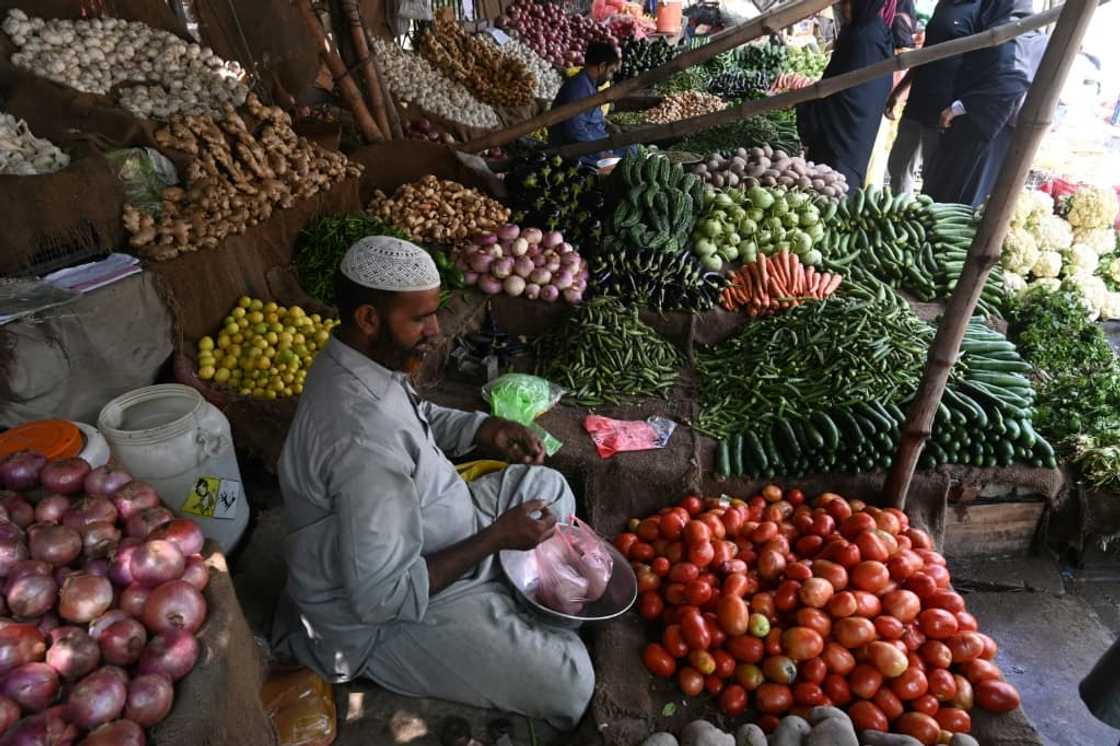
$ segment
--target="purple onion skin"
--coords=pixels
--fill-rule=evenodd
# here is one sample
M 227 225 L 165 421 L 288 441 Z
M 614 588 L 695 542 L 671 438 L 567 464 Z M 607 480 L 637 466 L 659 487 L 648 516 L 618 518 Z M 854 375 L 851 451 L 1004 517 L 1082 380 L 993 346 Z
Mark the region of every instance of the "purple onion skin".
M 25 450 L 10 454 L 0 462 L 0 488 L 21 492 L 36 488 L 39 484 L 39 473 L 47 462 L 46 457 L 36 451 Z

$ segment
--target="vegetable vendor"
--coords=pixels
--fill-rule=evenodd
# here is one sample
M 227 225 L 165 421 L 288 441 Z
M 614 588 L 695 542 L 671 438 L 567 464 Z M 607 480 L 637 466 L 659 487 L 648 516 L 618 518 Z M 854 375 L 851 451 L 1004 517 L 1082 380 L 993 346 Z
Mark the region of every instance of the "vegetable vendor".
M 418 399 L 408 379 L 437 339 L 440 276 L 428 253 L 409 242 L 382 236 L 362 238 L 343 257 L 335 297 L 342 321 L 310 370 L 280 461 L 279 474 L 287 521 L 286 553 L 289 575 L 274 627 L 275 650 L 301 662 L 332 683 L 363 677 L 403 695 L 433 697 L 540 718 L 563 730 L 576 726 L 591 697 L 595 677 L 587 650 L 574 631 L 545 626 L 521 608 L 502 578 L 496 555 L 502 549 L 530 550 L 553 533 L 556 517 L 575 513 L 573 494 L 560 473 L 541 466 L 544 454 L 540 440 L 525 427 L 507 420 L 438 406 Z M 445 454 L 462 455 L 478 445 L 503 453 L 512 465 L 467 484 Z
M 610 80 L 620 65 L 620 56 L 612 45 L 602 42 L 594 42 L 588 45 L 585 55 L 585 63 L 581 72 L 564 82 L 552 104 L 553 109 L 596 95 L 600 85 Z M 559 146 L 598 140 L 608 137 L 608 128 L 601 108 L 595 107 L 549 128 L 549 145 Z M 613 154 L 621 157 L 635 148 L 631 147 L 585 155 L 580 158 L 581 162 L 593 166 L 603 157 Z

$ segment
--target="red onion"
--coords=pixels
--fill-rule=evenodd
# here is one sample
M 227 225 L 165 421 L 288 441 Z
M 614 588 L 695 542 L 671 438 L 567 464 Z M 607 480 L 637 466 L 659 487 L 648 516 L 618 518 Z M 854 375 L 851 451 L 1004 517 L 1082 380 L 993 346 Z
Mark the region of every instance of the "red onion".
M 18 495 L 13 494 L 9 494 L 0 499 L 0 505 L 7 511 L 9 520 L 21 528 L 25 528 L 35 521 L 34 514 L 34 508 L 25 499 Z
M 7 576 L 15 564 L 28 558 L 28 549 L 26 544 L 20 539 L 0 539 L 0 577 Z
M 151 590 L 145 586 L 138 583 L 133 583 L 122 591 L 118 603 L 118 607 L 129 615 L 138 618 L 142 616 L 144 607 Z
M 541 287 L 540 299 L 549 302 L 554 302 L 559 298 L 560 292 L 554 285 L 549 284 Z
M 20 717 L 20 710 L 19 705 L 9 698 L 4 697 L 0 697 L 0 734 L 5 733 Z
M 203 591 L 208 584 L 209 578 L 209 569 L 201 555 L 196 554 L 187 558 L 186 565 L 181 579 L 189 583 L 199 591 Z
M 503 288 L 500 280 L 491 275 L 485 274 L 479 275 L 477 286 L 479 290 L 489 295 L 496 295 L 502 292 Z
M 6 518 L 0 521 L 0 542 L 17 540 L 22 542 L 26 540 L 26 535 L 23 529 Z
M 66 633 L 59 634 L 46 653 L 46 663 L 64 679 L 70 681 L 78 679 L 88 674 L 98 666 L 101 656 L 101 651 L 97 642 L 89 635 L 80 629 L 72 628 L 58 628 Z M 56 636 L 52 632 L 52 640 Z
M 56 566 L 64 566 L 70 564 L 80 555 L 82 548 L 82 538 L 77 531 L 67 527 L 47 524 L 40 526 L 29 534 L 30 555 L 34 559 L 44 561 Z
M 83 487 L 86 494 L 92 496 L 111 497 L 132 480 L 131 474 L 122 469 L 115 468 L 109 465 L 104 465 L 91 470 L 83 482 Z
M 103 667 L 86 676 L 71 689 L 67 702 L 69 719 L 80 728 L 91 729 L 120 717 L 127 697 L 126 675 L 123 671 L 109 667 Z
M 199 654 L 199 643 L 193 634 L 182 630 L 175 630 L 157 635 L 150 640 L 141 657 L 137 670 L 139 674 L 161 673 L 170 677 L 173 681 L 177 681 L 188 674 L 195 667 Z
M 103 522 L 116 523 L 119 517 L 117 510 L 114 505 L 108 498 L 100 497 L 90 497 L 77 501 L 62 517 L 62 524 L 79 532 L 93 522 Z
M 63 708 L 51 708 L 45 712 L 20 720 L 6 732 L 0 746 L 74 746 L 78 737 L 78 730 L 62 717 Z
M 95 575 L 102 577 L 109 577 L 110 565 L 109 560 L 101 558 L 87 560 L 83 565 L 82 570 L 85 574 Z
M 174 698 L 173 681 L 165 674 L 156 673 L 139 675 L 129 682 L 125 713 L 126 718 L 144 727 L 151 727 L 162 721 L 170 712 Z
M 205 538 L 199 526 L 192 520 L 179 518 L 171 521 L 154 530 L 147 538 L 151 540 L 165 540 L 174 544 L 185 557 L 191 555 L 201 553 Z
M 47 463 L 40 472 L 39 477 L 42 484 L 48 491 L 66 495 L 76 494 L 82 490 L 85 478 L 91 471 L 90 465 L 83 459 L 76 457 Z
M 504 241 L 511 241 L 519 237 L 520 233 L 520 228 L 514 224 L 507 223 L 500 227 L 497 232 L 497 239 Z
M 123 486 L 112 496 L 112 500 L 120 515 L 126 521 L 137 513 L 143 510 L 160 506 L 160 499 L 154 488 L 146 482 L 135 480 Z
M 479 250 L 470 254 L 468 260 L 468 264 L 471 270 L 477 273 L 482 274 L 488 273 L 494 260 L 494 256 L 486 251 Z
M 515 260 L 514 269 L 514 276 L 523 280 L 529 277 L 534 270 L 534 265 L 532 259 L 527 256 L 520 256 Z
M 101 656 L 106 663 L 121 666 L 130 666 L 138 660 L 147 642 L 148 638 L 145 628 L 139 621 L 130 617 L 116 622 L 111 625 L 102 632 L 98 640 Z
M 533 300 L 539 298 L 541 287 L 539 284 L 530 282 L 525 286 L 524 297 Z
M 117 622 L 126 619 L 132 618 L 127 612 L 118 608 L 110 610 L 89 624 L 89 634 L 95 641 L 99 641 L 102 634 L 111 626 Z
M 48 495 L 41 500 L 35 507 L 34 516 L 36 522 L 43 523 L 56 524 L 60 523 L 62 517 L 71 507 L 72 503 L 69 497 L 61 495 Z
M 11 454 L 0 461 L 0 487 L 10 490 L 19 491 L 27 491 L 39 485 L 39 473 L 47 462 L 47 458 L 37 451 L 29 450 L 22 450 Z
M 86 525 L 81 531 L 84 556 L 91 559 L 107 557 L 116 549 L 121 537 L 121 532 L 114 523 L 103 521 L 96 521 Z
M 144 540 L 153 530 L 175 519 L 174 514 L 164 506 L 153 507 L 134 514 L 127 520 L 126 531 L 128 536 Z
M 109 577 L 115 585 L 126 586 L 135 581 L 131 572 L 131 558 L 140 545 L 136 544 L 126 545 L 122 542 L 117 549 L 110 564 Z
M 47 635 L 60 626 L 60 620 L 56 612 L 52 610 L 41 616 L 37 625 L 38 630 L 45 635 Z
M 15 581 L 6 595 L 6 601 L 13 614 L 17 617 L 27 619 L 34 617 L 39 617 L 51 610 L 55 604 L 58 592 L 58 585 L 51 575 L 27 575 Z
M 61 566 L 55 569 L 54 576 L 60 587 L 64 584 L 67 578 L 76 575 L 83 574 L 81 570 L 76 569 L 66 566 Z
M 48 708 L 59 694 L 60 684 L 58 676 L 54 669 L 42 662 L 31 662 L 18 667 L 8 672 L 0 683 L 0 695 L 10 698 L 27 711 L 38 712 Z
M 142 544 L 132 555 L 130 568 L 134 581 L 149 587 L 153 587 L 180 577 L 185 569 L 185 557 L 176 545 L 167 540 L 155 539 Z
M 205 620 L 207 609 L 206 601 L 202 595 L 195 587 L 183 580 L 173 580 L 159 586 L 152 591 L 144 605 L 142 620 L 147 628 L 154 633 L 165 632 L 174 629 L 181 629 L 191 632 L 196 632 Z
M 121 719 L 103 725 L 90 732 L 78 746 L 145 746 L 146 742 L 143 728 L 135 722 L 127 719 Z
M 109 609 L 113 602 L 113 590 L 110 581 L 106 578 L 90 575 L 80 574 L 66 578 L 59 596 L 59 614 L 65 620 L 77 623 L 87 623 L 95 619 Z
M 13 564 L 8 573 L 3 589 L 5 596 L 9 591 L 14 583 L 21 578 L 31 575 L 44 575 L 53 576 L 53 572 L 54 568 L 48 563 L 36 560 L 22 560 Z

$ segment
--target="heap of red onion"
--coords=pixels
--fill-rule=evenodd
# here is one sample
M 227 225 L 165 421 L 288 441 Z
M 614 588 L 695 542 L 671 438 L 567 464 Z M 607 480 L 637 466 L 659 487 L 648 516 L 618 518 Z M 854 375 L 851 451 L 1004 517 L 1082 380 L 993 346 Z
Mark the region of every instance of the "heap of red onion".
M 587 45 L 594 41 L 606 42 L 614 46 L 621 60 L 621 55 L 618 38 L 608 26 L 583 15 L 567 15 L 560 4 L 536 2 L 532 0 L 518 0 L 498 20 L 498 25 L 513 34 L 540 56 L 557 67 L 582 66 Z
M 572 304 L 581 303 L 589 272 L 587 265 L 571 245 L 565 242 L 561 233 L 557 231 L 544 232 L 537 228 L 523 228 L 508 223 L 493 234 L 485 234 L 456 250 L 456 261 L 465 274 L 468 283 L 491 295 L 502 293 L 553 302 L 561 298 Z

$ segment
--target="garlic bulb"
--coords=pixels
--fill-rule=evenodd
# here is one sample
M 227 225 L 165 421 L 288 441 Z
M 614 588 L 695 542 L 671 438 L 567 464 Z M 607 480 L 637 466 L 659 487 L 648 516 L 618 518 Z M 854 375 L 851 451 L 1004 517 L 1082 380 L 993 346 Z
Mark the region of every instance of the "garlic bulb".
M 168 32 L 154 29 L 142 23 L 110 18 L 79 20 L 47 20 L 31 17 L 19 9 L 12 9 L 1 26 L 19 50 L 11 56 L 12 64 L 83 92 L 107 95 L 116 86 L 121 86 L 116 93 L 118 103 L 137 116 L 165 120 L 176 114 L 220 114 L 226 102 L 238 107 L 245 103 L 249 89 L 241 82 L 246 74 L 236 62 L 224 62 L 209 49 L 186 41 Z M 182 95 L 183 90 L 192 92 L 190 96 Z
M 478 36 L 500 50 L 502 55 L 519 61 L 527 67 L 535 79 L 535 85 L 534 98 L 550 100 L 554 99 L 562 84 L 561 76 L 553 67 L 529 47 L 521 42 L 511 37 L 506 44 L 499 46 L 489 34 L 482 33 Z
M 6 113 L 0 113 L 0 174 L 23 175 L 30 175 L 52 173 L 65 168 L 70 162 L 70 157 L 64 152 L 48 140 L 36 137 L 31 133 L 26 122 Z
M 372 42 L 372 47 L 391 91 L 399 99 L 413 103 L 428 112 L 452 121 L 478 128 L 494 128 L 502 125 L 493 107 L 478 100 L 461 85 L 448 79 L 433 68 L 431 64 L 418 55 L 408 53 L 391 42 L 374 38 Z

